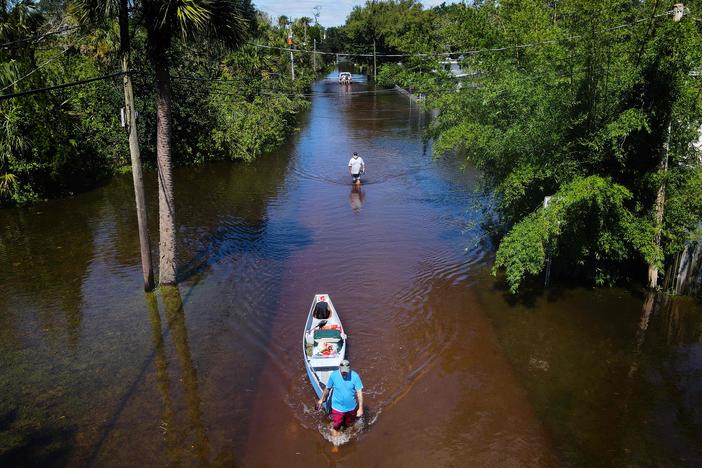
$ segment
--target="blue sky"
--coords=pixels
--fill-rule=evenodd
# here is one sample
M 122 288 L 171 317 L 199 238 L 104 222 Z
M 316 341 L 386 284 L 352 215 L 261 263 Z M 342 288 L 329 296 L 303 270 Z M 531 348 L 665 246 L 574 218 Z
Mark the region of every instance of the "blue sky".
M 321 7 L 319 21 L 324 27 L 338 26 L 343 24 L 354 6 L 359 5 L 364 5 L 366 1 L 352 0 L 289 0 L 285 1 L 281 0 L 252 0 L 256 7 L 260 10 L 269 14 L 274 18 L 283 15 L 294 18 L 305 16 L 313 18 L 313 8 L 317 5 Z M 425 9 L 440 4 L 444 1 L 454 4 L 455 0 L 426 0 L 421 2 Z

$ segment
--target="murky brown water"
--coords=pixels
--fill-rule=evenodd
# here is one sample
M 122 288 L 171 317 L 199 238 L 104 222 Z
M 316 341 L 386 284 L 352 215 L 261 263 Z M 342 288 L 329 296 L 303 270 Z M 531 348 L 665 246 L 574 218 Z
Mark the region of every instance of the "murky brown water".
M 365 93 L 367 86 L 360 82 L 348 93 L 330 81 L 317 83 L 311 111 L 300 120 L 301 129 L 283 149 L 250 165 L 218 164 L 175 171 L 181 276 L 180 294 L 143 295 L 130 177 L 118 178 L 91 193 L 21 209 L 0 210 L 0 458 L 3 464 L 95 465 L 100 466 L 200 464 L 254 466 L 413 466 L 700 465 L 702 446 L 702 306 L 694 300 L 648 302 L 642 293 L 622 290 L 553 289 L 541 295 L 514 301 L 489 274 L 491 249 L 478 230 L 465 227 L 477 218 L 481 201 L 473 192 L 475 175 L 452 160 L 433 160 L 421 132 L 430 119 L 394 92 Z M 330 293 L 350 336 L 348 356 L 365 381 L 367 407 L 366 428 L 335 454 L 321 435 L 326 420 L 313 411 L 314 396 L 303 367 L 300 340 L 309 304 L 316 292 Z M 345 163 L 354 149 L 369 163 L 362 191 L 352 191 Z M 154 179 L 149 179 L 149 199 L 156 200 Z M 151 203 L 151 225 L 155 228 L 155 204 Z

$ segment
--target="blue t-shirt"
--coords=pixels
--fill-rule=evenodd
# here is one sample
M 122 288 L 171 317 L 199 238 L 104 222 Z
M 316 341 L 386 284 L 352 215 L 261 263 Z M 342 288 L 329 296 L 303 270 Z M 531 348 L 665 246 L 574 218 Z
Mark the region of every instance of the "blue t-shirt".
M 345 380 L 339 370 L 335 370 L 330 376 L 326 387 L 335 389 L 332 393 L 332 408 L 341 412 L 346 412 L 354 410 L 357 407 L 356 392 L 363 389 L 363 384 L 358 374 L 352 370 L 347 374 L 347 378 Z

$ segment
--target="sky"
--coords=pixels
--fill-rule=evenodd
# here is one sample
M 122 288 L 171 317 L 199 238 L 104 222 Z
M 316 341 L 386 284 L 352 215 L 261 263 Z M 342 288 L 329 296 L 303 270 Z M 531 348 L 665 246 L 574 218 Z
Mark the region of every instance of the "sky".
M 274 18 L 284 15 L 293 18 L 298 18 L 304 16 L 314 19 L 313 9 L 316 5 L 321 7 L 319 19 L 319 23 L 325 27 L 339 26 L 345 23 L 346 18 L 354 6 L 366 4 L 365 0 L 252 0 L 252 3 L 260 10 L 269 14 Z M 426 9 L 440 4 L 444 2 L 453 4 L 456 0 L 424 0 L 420 2 Z

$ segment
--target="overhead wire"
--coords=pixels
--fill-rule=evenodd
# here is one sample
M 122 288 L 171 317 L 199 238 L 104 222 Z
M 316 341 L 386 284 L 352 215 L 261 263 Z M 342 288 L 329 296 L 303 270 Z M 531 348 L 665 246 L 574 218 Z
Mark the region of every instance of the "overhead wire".
M 370 52 L 357 53 L 345 52 L 335 52 L 317 51 L 306 49 L 298 49 L 264 45 L 262 44 L 250 43 L 253 47 L 278 50 L 296 53 L 307 53 L 323 55 L 348 56 L 361 57 L 392 57 L 396 58 L 407 57 L 435 57 L 459 55 L 475 55 L 488 52 L 496 52 L 528 48 L 537 46 L 557 43 L 577 39 L 584 37 L 583 35 L 573 35 L 563 38 L 546 40 L 495 48 L 488 48 L 448 52 L 413 53 L 397 54 L 374 54 Z M 597 34 L 614 31 L 627 28 L 650 19 L 648 18 L 639 18 L 639 19 L 613 27 L 602 29 L 595 32 Z M 653 16 L 654 19 L 660 17 L 672 15 L 674 11 L 670 10 Z
M 52 62 L 66 53 L 70 48 L 65 48 L 64 50 L 56 54 L 44 62 L 39 65 L 23 76 L 17 79 L 13 82 L 1 89 L 0 88 L 0 93 L 12 87 L 21 81 L 27 78 L 42 68 Z
M 129 73 L 129 72 L 120 71 L 114 73 L 72 82 L 46 87 L 33 89 L 21 92 L 9 94 L 0 95 L 0 101 L 45 92 L 68 88 L 117 77 Z
M 0 43 L 0 48 L 9 48 L 14 45 L 19 43 L 28 42 L 37 43 L 42 41 L 48 37 L 70 31 L 74 30 L 79 28 L 79 26 L 71 26 L 69 27 L 65 27 L 55 31 L 51 31 L 46 33 L 30 37 L 19 39 L 1 44 Z

